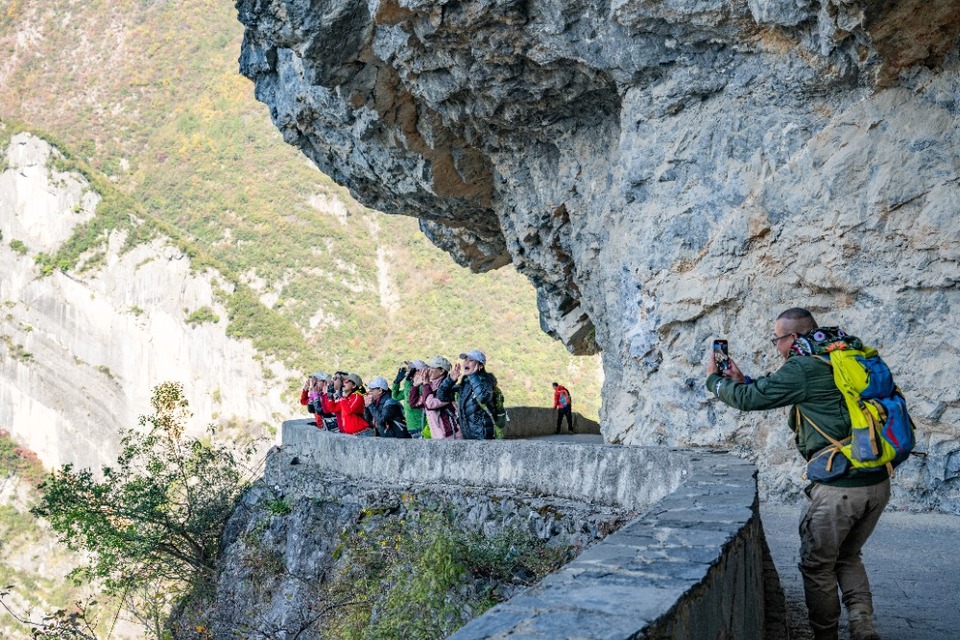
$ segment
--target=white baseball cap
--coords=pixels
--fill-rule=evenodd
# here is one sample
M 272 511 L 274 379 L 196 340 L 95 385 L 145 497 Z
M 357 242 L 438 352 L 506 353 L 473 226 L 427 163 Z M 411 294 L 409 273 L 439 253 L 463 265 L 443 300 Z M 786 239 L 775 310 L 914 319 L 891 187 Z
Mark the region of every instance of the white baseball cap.
M 367 388 L 370 389 L 378 388 L 389 392 L 390 387 L 387 381 L 384 377 L 380 376 L 376 376 L 367 384 Z
M 452 367 L 451 363 L 445 358 L 443 356 L 437 355 L 432 358 L 431 360 L 426 363 L 426 366 L 430 368 L 439 368 L 449 372 Z
M 485 365 L 486 361 L 485 355 L 482 351 L 476 350 L 471 350 L 470 352 L 458 354 L 461 359 L 470 359 Z

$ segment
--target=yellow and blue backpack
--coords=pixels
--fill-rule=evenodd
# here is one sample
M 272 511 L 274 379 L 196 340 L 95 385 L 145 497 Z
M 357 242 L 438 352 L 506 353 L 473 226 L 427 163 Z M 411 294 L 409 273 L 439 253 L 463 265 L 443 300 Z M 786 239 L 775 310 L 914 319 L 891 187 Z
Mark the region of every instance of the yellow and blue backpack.
M 909 415 L 903 395 L 894 382 L 889 368 L 875 349 L 862 344 L 859 339 L 845 334 L 836 327 L 816 330 L 807 343 L 798 346 L 809 348 L 808 354 L 831 365 L 835 384 L 843 396 L 851 419 L 851 437 L 838 441 L 830 437 L 808 420 L 817 431 L 831 442 L 829 454 L 842 453 L 856 469 L 868 470 L 884 467 L 892 478 L 895 468 L 909 457 L 915 445 L 915 427 Z M 823 334 L 833 339 L 821 340 Z

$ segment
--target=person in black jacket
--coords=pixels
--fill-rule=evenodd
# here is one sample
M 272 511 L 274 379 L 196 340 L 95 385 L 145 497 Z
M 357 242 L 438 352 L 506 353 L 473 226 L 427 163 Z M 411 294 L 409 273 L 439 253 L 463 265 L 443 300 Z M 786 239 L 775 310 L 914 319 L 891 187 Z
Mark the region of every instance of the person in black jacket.
M 385 378 L 377 376 L 368 384 L 368 388 L 365 398 L 365 417 L 370 424 L 375 427 L 377 435 L 381 437 L 411 438 L 407 428 L 402 405 L 391 397 L 388 383 Z
M 489 409 L 493 396 L 493 385 L 485 369 L 486 359 L 484 354 L 477 349 L 460 355 L 462 363 L 458 363 L 452 368 L 450 376 L 442 382 L 437 392 L 438 399 L 451 402 L 456 395 L 460 427 L 465 439 L 493 439 L 495 434 L 494 429 L 494 419 Z

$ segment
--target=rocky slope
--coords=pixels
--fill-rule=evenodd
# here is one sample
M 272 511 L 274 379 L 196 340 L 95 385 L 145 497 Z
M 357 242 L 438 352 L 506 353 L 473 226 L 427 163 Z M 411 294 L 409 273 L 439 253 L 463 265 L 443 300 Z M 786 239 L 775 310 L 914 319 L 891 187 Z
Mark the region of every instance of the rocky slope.
M 0 422 L 18 443 L 36 452 L 48 467 L 69 463 L 96 468 L 116 460 L 119 429 L 136 427 L 138 415 L 149 413 L 151 388 L 164 380 L 180 381 L 196 415 L 191 429 L 202 430 L 214 415 L 224 435 L 246 438 L 275 424 L 290 411 L 280 397 L 292 372 L 261 360 L 248 342 L 228 338 L 225 332 L 226 313 L 214 294 L 215 287 L 228 287 L 213 271 L 194 272 L 186 255 L 165 238 L 124 251 L 124 234 L 116 231 L 104 240 L 104 261 L 68 272 L 56 271 L 42 278 L 33 260 L 39 252 L 52 253 L 71 236 L 76 226 L 91 219 L 100 198 L 81 175 L 59 172 L 51 158 L 59 153 L 42 140 L 29 134 L 17 134 L 3 152 L 0 177 L 0 305 Z M 207 322 L 187 322 L 192 313 L 204 308 L 213 311 Z
M 771 497 L 796 493 L 800 470 L 782 414 L 740 415 L 715 403 L 704 390 L 702 356 L 710 336 L 729 336 L 734 357 L 752 374 L 778 366 L 767 340 L 777 311 L 796 305 L 811 307 L 822 324 L 839 324 L 881 348 L 910 401 L 921 432 L 919 456 L 902 467 L 894 502 L 960 512 L 960 393 L 951 381 L 959 363 L 957 346 L 960 169 L 956 160 L 960 146 L 960 5 L 952 1 L 624 0 L 610 2 L 490 0 L 238 0 L 239 20 L 247 27 L 239 64 L 286 139 L 365 203 L 389 212 L 419 216 L 423 232 L 461 263 L 480 271 L 511 263 L 537 286 L 542 326 L 576 353 L 602 352 L 605 380 L 601 415 L 607 440 L 633 444 L 724 444 L 742 448 L 759 461 L 763 486 Z

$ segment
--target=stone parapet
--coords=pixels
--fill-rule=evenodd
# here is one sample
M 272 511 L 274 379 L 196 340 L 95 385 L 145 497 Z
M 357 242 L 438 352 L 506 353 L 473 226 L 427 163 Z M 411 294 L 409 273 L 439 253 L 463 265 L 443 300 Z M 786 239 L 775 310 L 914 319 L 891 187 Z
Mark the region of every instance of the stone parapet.
M 752 463 L 723 452 L 590 444 L 508 441 L 421 441 L 344 437 L 304 426 L 302 421 L 289 421 L 283 424 L 283 457 L 297 456 L 300 464 L 316 465 L 346 477 L 437 485 L 506 489 L 535 496 L 549 495 L 598 505 L 619 507 L 643 514 L 531 589 L 487 611 L 451 636 L 458 640 L 486 638 L 748 638 L 785 637 L 771 633 L 766 622 L 770 600 L 777 601 L 776 575 L 765 577 L 766 548 L 757 507 L 756 471 Z
M 307 425 L 303 419 L 283 423 L 282 443 L 285 449 L 292 449 L 303 463 L 313 464 L 343 476 L 373 481 L 510 489 L 533 495 L 547 495 L 641 512 L 679 486 L 687 476 L 690 467 L 689 454 L 677 449 L 574 444 L 546 445 L 529 441 L 397 440 L 386 438 L 354 438 L 329 433 Z

